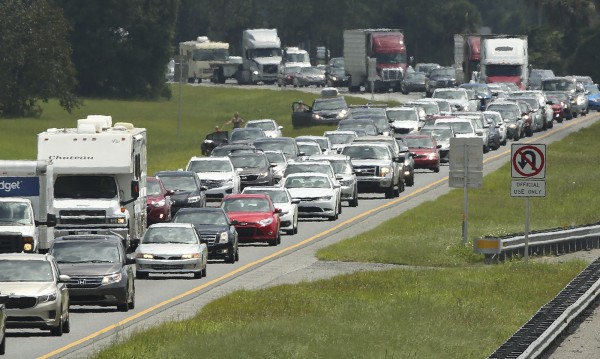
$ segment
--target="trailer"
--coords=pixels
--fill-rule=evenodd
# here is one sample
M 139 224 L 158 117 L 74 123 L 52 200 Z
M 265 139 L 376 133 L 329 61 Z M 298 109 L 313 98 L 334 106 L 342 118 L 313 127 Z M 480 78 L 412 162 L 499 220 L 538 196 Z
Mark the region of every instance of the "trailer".
M 207 80 L 216 83 L 225 83 L 226 79 L 234 77 L 242 58 L 229 56 L 229 44 L 224 42 L 211 41 L 207 36 L 199 36 L 196 40 L 188 41 L 179 43 L 179 52 L 181 60 L 179 65 L 184 67 L 177 67 L 174 72 L 175 78 L 180 81 L 186 78 L 189 83 L 200 82 Z

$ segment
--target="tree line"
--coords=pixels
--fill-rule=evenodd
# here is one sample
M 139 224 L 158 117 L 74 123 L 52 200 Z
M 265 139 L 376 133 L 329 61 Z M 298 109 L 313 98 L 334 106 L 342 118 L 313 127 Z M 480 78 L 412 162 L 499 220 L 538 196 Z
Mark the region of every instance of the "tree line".
M 453 56 L 453 35 L 457 33 L 477 33 L 482 26 L 489 27 L 493 33 L 529 35 L 530 63 L 537 68 L 550 68 L 558 74 L 577 73 L 600 78 L 595 49 L 600 40 L 600 30 L 597 10 L 600 0 L 324 0 L 222 0 L 218 2 L 207 0 L 10 0 L 1 0 L 0 5 L 0 85 L 0 117 L 37 116 L 41 111 L 39 103 L 56 97 L 68 112 L 80 104 L 80 98 L 91 97 L 134 99 L 170 98 L 171 93 L 164 80 L 165 65 L 176 53 L 178 43 L 205 35 L 214 40 L 229 42 L 231 55 L 241 55 L 241 31 L 250 28 L 277 28 L 283 45 L 303 47 L 313 54 L 317 46 L 326 46 L 333 56 L 341 56 L 343 51 L 342 34 L 345 29 L 360 28 L 395 28 L 404 30 L 408 54 L 418 62 L 435 62 L 450 66 Z

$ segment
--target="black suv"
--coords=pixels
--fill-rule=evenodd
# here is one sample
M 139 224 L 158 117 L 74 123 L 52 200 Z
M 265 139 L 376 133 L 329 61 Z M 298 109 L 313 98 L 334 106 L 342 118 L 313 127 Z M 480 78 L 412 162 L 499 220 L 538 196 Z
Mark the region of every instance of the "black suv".
M 200 180 L 194 171 L 160 171 L 154 175 L 160 179 L 161 179 L 166 189 L 174 192 L 171 196 L 172 210 L 173 215 L 180 209 L 186 207 L 206 207 L 206 193 L 207 187 L 201 185 Z
M 135 289 L 133 267 L 135 260 L 128 258 L 122 244 L 122 240 L 119 236 L 111 235 L 71 235 L 56 238 L 48 253 L 55 257 L 61 274 L 67 275 L 71 278 L 67 285 L 71 304 L 106 306 L 116 306 L 119 311 L 125 312 L 135 307 Z
M 235 226 L 237 221 L 231 221 L 223 209 L 219 207 L 208 207 L 204 208 L 186 208 L 179 211 L 173 219 L 174 223 L 192 223 L 202 242 L 206 244 L 208 248 L 208 259 L 222 258 L 228 263 L 233 263 L 239 260 L 238 241 L 238 235 Z

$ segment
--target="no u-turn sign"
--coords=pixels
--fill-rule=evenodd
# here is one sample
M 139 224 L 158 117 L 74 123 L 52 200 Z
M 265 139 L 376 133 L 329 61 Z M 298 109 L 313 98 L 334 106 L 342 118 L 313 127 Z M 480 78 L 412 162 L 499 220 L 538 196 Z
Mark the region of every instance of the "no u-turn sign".
M 532 179 L 545 179 L 546 165 L 546 145 L 542 144 L 512 144 L 511 149 L 511 178 Z

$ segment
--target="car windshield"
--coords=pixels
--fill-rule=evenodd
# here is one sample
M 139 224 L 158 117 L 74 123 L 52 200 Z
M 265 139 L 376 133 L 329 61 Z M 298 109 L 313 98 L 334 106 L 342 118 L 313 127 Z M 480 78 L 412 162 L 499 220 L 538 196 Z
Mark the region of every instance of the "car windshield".
M 400 64 L 405 63 L 407 62 L 405 53 L 377 53 L 375 55 L 378 64 Z
M 264 132 L 249 128 L 250 129 L 242 129 L 234 131 L 231 133 L 230 142 L 248 140 L 252 140 L 265 137 L 265 136 Z
M 454 68 L 436 68 L 438 69 L 433 69 L 430 74 L 430 77 L 454 77 L 456 76 L 456 72 Z
M 575 91 L 576 87 L 575 83 L 572 81 L 564 79 L 547 79 L 542 81 L 542 89 L 545 91 Z
M 228 161 L 218 160 L 200 160 L 196 161 L 191 161 L 188 166 L 186 170 L 196 172 L 231 172 L 232 170 L 230 163 Z
M 467 100 L 467 96 L 466 91 L 440 91 L 436 89 L 433 94 L 433 98 L 438 98 L 452 100 L 461 100 L 465 101 Z
M 190 223 L 196 226 L 217 225 L 223 226 L 227 225 L 227 221 L 226 214 L 219 210 L 217 211 L 204 211 L 186 212 L 178 211 L 173 220 L 174 223 Z
M 291 66 L 293 67 L 285 67 L 283 72 L 285 73 L 283 74 L 292 74 L 298 71 L 299 69 L 299 67 Z
M 348 144 L 352 142 L 356 137 L 355 135 L 349 134 L 336 134 L 330 133 L 332 134 L 326 134 L 325 136 L 329 138 L 330 142 L 335 145 L 338 144 Z
M 142 244 L 198 244 L 198 238 L 195 233 L 195 230 L 191 227 L 174 227 L 170 226 L 168 227 L 152 227 L 148 228 L 142 240 Z
M 295 176 L 296 177 L 287 178 L 285 184 L 285 188 L 331 188 L 331 184 L 327 179 L 323 177 Z
M 352 167 L 350 162 L 345 160 L 330 160 L 331 165 L 333 168 L 335 174 L 352 174 Z
M 313 106 L 313 111 L 342 110 L 347 108 L 347 105 L 345 101 L 342 97 L 334 97 L 336 98 L 319 99 L 315 99 Z
M 418 113 L 414 110 L 397 110 L 391 109 L 386 112 L 388 117 L 390 121 L 409 121 L 414 122 L 419 120 Z
M 285 157 L 282 152 L 265 152 L 269 162 L 271 163 L 280 164 L 285 163 Z
M 244 194 L 248 193 L 249 194 L 264 194 L 269 195 L 270 198 L 273 203 L 289 203 L 290 201 L 286 191 L 285 190 L 261 189 L 247 189 L 249 190 L 244 190 Z
M 434 148 L 434 145 L 431 137 L 404 137 L 403 139 L 409 148 Z
M 246 127 L 251 128 L 259 128 L 263 130 L 264 131 L 273 131 L 277 129 L 274 123 L 270 121 L 266 121 L 262 122 L 248 122 L 246 126 Z
M 585 89 L 591 94 L 595 94 L 600 93 L 600 90 L 599 90 L 597 85 L 586 85 Z
M 307 75 L 322 75 L 323 73 L 320 69 L 313 67 L 304 67 L 300 69 L 300 71 L 301 73 Z
M 342 150 L 342 154 L 350 157 L 354 159 L 370 159 L 389 160 L 391 159 L 391 155 L 388 149 L 384 147 L 374 146 L 347 146 Z
M 314 172 L 326 174 L 331 177 L 335 176 L 334 175 L 333 171 L 330 165 L 326 164 L 314 163 L 292 163 L 294 164 L 289 164 L 285 171 L 284 176 L 287 176 L 291 174 L 297 173 Z
M 119 243 L 115 243 L 72 241 L 56 241 L 53 246 L 51 253 L 55 258 L 58 263 L 114 263 L 121 262 L 120 254 L 117 245 L 121 245 Z
M 167 176 L 161 175 L 160 178 L 163 182 L 166 189 L 171 190 L 175 192 L 183 191 L 188 192 L 196 191 L 198 190 L 196 182 L 194 178 L 190 176 Z
M 452 128 L 453 132 L 456 134 L 472 134 L 474 133 L 474 129 L 471 123 L 462 121 L 458 122 L 440 122 L 436 124 L 441 124 L 446 125 Z
M 315 142 L 312 143 L 308 142 L 298 142 L 298 147 L 302 153 L 304 151 L 304 155 L 308 156 L 312 155 L 316 155 L 321 153 L 321 149 L 319 145 Z
M 414 103 L 424 108 L 426 113 L 426 115 L 430 116 L 431 115 L 435 115 L 439 114 L 439 108 L 436 103 L 432 102 L 427 102 L 423 101 L 425 102 Z
M 501 115 L 503 120 L 506 121 L 513 121 L 517 119 L 519 115 L 520 111 L 517 107 L 519 106 L 505 105 L 490 105 L 487 110 L 495 111 L 499 112 Z
M 117 197 L 118 193 L 118 187 L 114 177 L 113 176 L 91 175 L 76 175 L 72 176 L 59 176 L 56 180 L 54 186 L 54 198 L 70 198 L 107 199 L 111 199 Z
M 269 166 L 268 160 L 265 155 L 261 154 L 249 154 L 247 155 L 231 155 L 230 158 L 235 168 L 265 168 Z
M 290 154 L 295 156 L 297 155 L 296 146 L 290 141 L 258 141 L 253 143 L 255 147 L 264 151 L 269 150 L 281 150 L 285 154 Z M 294 141 L 296 140 L 291 140 Z
M 224 200 L 221 206 L 227 213 L 234 212 L 270 212 L 271 208 L 267 199 L 263 198 L 229 198 Z
M 411 72 L 407 73 L 405 79 L 410 81 L 417 82 L 423 82 L 426 80 L 426 76 L 425 73 L 418 72 L 410 73 Z
M 469 86 L 468 88 L 472 89 L 475 93 L 477 95 L 485 97 L 490 97 L 493 95 L 487 86 Z
M 338 125 L 338 130 L 348 130 L 361 129 L 365 130 L 368 135 L 376 135 L 378 134 L 377 129 L 373 123 L 362 122 L 346 121 L 341 121 Z
M 0 282 L 51 282 L 55 280 L 50 262 L 43 260 L 13 260 L 7 259 L 5 260 L 0 260 Z
M 148 196 L 159 196 L 161 193 L 161 188 L 158 182 L 154 181 L 147 181 L 146 184 L 146 191 Z
M 422 129 L 420 132 L 421 134 L 426 135 L 432 136 L 436 141 L 449 141 L 449 139 L 454 136 L 453 135 L 452 130 L 448 128 L 431 128 L 427 129 Z
M 30 215 L 29 206 L 27 203 L 19 202 L 10 202 L 0 202 L 0 225 L 5 226 L 14 226 L 31 225 L 33 224 L 33 220 Z

